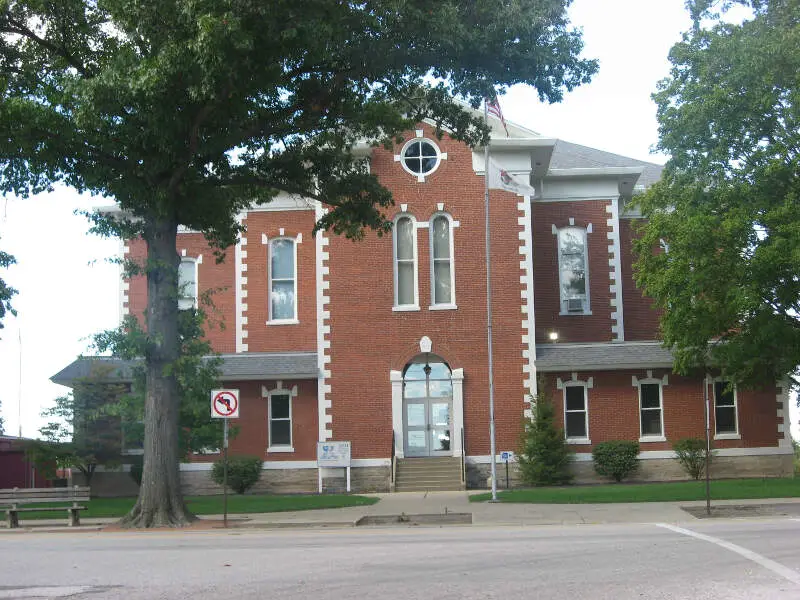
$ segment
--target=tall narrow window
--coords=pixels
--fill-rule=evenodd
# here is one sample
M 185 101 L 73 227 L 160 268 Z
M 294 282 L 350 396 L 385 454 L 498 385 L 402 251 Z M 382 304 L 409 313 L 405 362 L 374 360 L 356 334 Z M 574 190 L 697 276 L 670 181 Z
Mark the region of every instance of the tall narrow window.
M 714 388 L 715 414 L 715 431 L 717 435 L 734 435 L 738 434 L 736 391 L 729 381 L 714 381 Z
M 294 239 L 278 238 L 270 242 L 270 321 L 293 321 L 297 319 L 296 287 L 296 247 Z
M 588 416 L 586 392 L 586 387 L 583 385 L 568 385 L 564 388 L 565 408 L 565 434 L 567 439 L 584 439 L 588 438 Z
M 417 263 L 416 240 L 416 230 L 414 220 L 406 215 L 397 219 L 395 224 L 394 239 L 395 269 L 395 307 L 418 307 L 417 292 Z
M 658 437 L 663 436 L 663 425 L 662 392 L 661 385 L 657 383 L 639 383 L 640 410 L 640 434 L 642 438 L 655 436 Z
M 196 307 L 198 291 L 197 282 L 197 262 L 193 259 L 183 259 L 179 265 L 178 278 L 178 306 L 179 310 L 186 310 Z
M 432 305 L 451 305 L 455 304 L 454 295 L 454 275 L 452 249 L 452 233 L 450 220 L 445 215 L 439 215 L 434 218 L 431 225 L 431 244 L 432 250 L 431 254 L 432 292 Z
M 586 230 L 581 228 L 573 227 L 566 227 L 558 231 L 558 249 L 561 313 L 564 314 L 589 313 Z
M 291 396 L 288 391 L 287 393 L 271 393 L 269 401 L 269 449 L 291 448 L 292 444 L 292 425 Z

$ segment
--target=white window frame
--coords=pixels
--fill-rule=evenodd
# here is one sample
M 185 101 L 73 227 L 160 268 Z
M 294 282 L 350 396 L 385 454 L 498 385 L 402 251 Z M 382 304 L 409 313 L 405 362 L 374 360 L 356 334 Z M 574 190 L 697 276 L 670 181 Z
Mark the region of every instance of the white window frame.
M 198 278 L 199 274 L 199 261 L 197 258 L 189 257 L 181 257 L 181 264 L 194 264 L 194 288 L 191 294 L 184 295 L 185 290 L 184 290 L 180 280 L 180 267 L 179 265 L 178 278 L 178 306 L 179 310 L 186 310 L 196 308 L 198 303 L 198 298 L 199 282 Z
M 395 162 L 399 162 L 404 170 L 413 176 L 421 183 L 425 181 L 425 178 L 433 174 L 440 166 L 442 161 L 448 158 L 447 153 L 442 151 L 437 143 L 429 138 L 425 137 L 422 130 L 417 130 L 415 137 L 408 140 L 402 147 L 399 154 L 394 155 Z M 418 142 L 430 144 L 436 152 L 436 162 L 433 168 L 429 171 L 425 173 L 418 173 L 408 168 L 405 162 L 405 152 L 410 145 Z
M 556 230 L 556 248 L 558 260 L 558 270 L 559 306 L 559 315 L 564 316 L 587 315 L 591 315 L 590 292 L 589 263 L 588 238 L 589 229 L 573 225 L 569 225 Z M 568 230 L 573 230 L 581 232 L 583 240 L 585 275 L 585 291 L 582 303 L 583 311 L 568 311 L 567 306 L 568 298 L 563 297 L 562 272 L 562 260 L 561 241 L 563 232 Z
M 717 409 L 717 383 L 724 383 L 732 384 L 731 380 L 721 377 L 716 377 L 711 380 L 714 401 L 713 405 L 714 411 L 714 440 L 725 440 L 725 439 L 740 440 L 741 436 L 738 419 L 738 390 L 734 383 L 732 386 L 735 432 L 718 432 Z M 730 405 L 725 405 L 726 409 Z
M 633 384 L 637 389 L 639 405 L 639 419 L 640 433 L 639 442 L 645 443 L 648 442 L 666 442 L 666 437 L 664 419 L 664 405 L 663 386 L 667 383 L 662 379 L 653 378 L 648 371 L 648 377 L 644 379 L 633 378 Z M 661 434 L 649 434 L 645 435 L 642 431 L 642 410 L 660 410 L 660 422 Z M 659 393 L 659 405 L 658 409 L 652 408 L 642 409 L 642 385 L 657 385 Z
M 589 405 L 588 390 L 590 386 L 585 381 L 569 381 L 563 383 L 563 410 L 564 432 L 565 438 L 568 444 L 591 444 L 589 428 L 589 421 L 588 417 L 589 411 Z M 585 432 L 585 437 L 569 437 L 567 429 L 567 412 L 575 413 L 580 412 L 584 412 Z M 584 403 L 584 411 L 567 411 L 567 389 L 579 387 L 583 389 Z
M 432 215 L 429 221 L 430 271 L 431 299 L 430 310 L 453 310 L 457 308 L 455 289 L 454 227 L 454 222 L 451 215 L 445 212 L 439 211 Z M 443 302 L 437 303 L 435 296 L 436 285 L 435 274 L 435 264 L 437 260 L 434 255 L 434 223 L 439 218 L 444 218 L 448 221 L 449 235 L 449 251 L 450 283 L 451 295 L 450 302 L 445 303 Z M 438 259 L 439 262 L 444 262 L 445 259 Z
M 281 236 L 269 239 L 267 246 L 268 294 L 267 295 L 269 319 L 267 325 L 298 324 L 298 277 L 297 250 L 298 242 L 295 238 L 287 236 Z M 273 244 L 282 241 L 288 241 L 292 243 L 293 251 L 293 260 L 294 308 L 294 314 L 292 318 L 274 319 L 272 313 L 273 309 L 272 302 L 272 287 L 273 283 L 272 270 L 272 266 Z M 285 279 L 278 279 L 278 281 L 288 281 Z
M 268 437 L 268 446 L 267 451 L 272 453 L 289 452 L 294 452 L 293 441 L 293 394 L 291 390 L 285 389 L 277 389 L 270 392 L 268 396 L 268 429 L 267 433 Z M 272 413 L 272 409 L 273 397 L 280 396 L 288 398 L 289 406 L 289 444 L 272 444 L 272 424 L 273 420 Z M 275 421 L 286 421 L 286 418 L 280 418 Z
M 419 303 L 418 243 L 417 236 L 417 222 L 414 216 L 406 212 L 402 212 L 396 216 L 393 222 L 392 242 L 393 244 L 393 260 L 394 298 L 393 311 L 416 311 L 420 310 Z M 399 304 L 399 280 L 398 257 L 398 237 L 395 232 L 399 221 L 405 218 L 409 219 L 411 223 L 412 235 L 413 269 L 413 284 L 414 300 L 413 304 Z

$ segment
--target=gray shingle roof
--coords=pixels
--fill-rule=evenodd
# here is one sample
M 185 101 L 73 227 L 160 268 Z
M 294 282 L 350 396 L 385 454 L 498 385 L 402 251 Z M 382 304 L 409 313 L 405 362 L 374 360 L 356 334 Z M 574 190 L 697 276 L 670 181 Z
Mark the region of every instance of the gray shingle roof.
M 317 352 L 288 352 L 286 353 L 255 353 L 222 355 L 223 360 L 220 381 L 232 381 L 282 379 L 305 379 L 318 377 Z M 110 381 L 128 382 L 133 380 L 133 370 L 140 362 L 107 357 L 80 357 L 50 378 L 54 383 L 69 386 L 76 380 L 92 376 L 103 377 Z
M 613 370 L 623 368 L 653 368 L 672 367 L 673 359 L 670 351 L 657 342 L 630 342 L 626 343 L 590 344 L 542 344 L 536 346 L 536 359 L 535 363 L 537 370 L 545 372 L 585 370 Z
M 559 139 L 556 143 L 550 163 L 550 169 L 592 168 L 611 167 L 625 167 L 641 166 L 645 169 L 636 184 L 648 187 L 660 179 L 663 166 L 657 164 L 626 157 L 612 153 L 568 142 Z

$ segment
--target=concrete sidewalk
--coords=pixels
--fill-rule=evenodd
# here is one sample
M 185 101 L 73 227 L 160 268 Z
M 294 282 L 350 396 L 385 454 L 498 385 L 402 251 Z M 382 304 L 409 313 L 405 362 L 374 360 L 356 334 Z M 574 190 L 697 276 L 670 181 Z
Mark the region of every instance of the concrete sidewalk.
M 529 504 L 469 502 L 469 495 L 476 492 L 406 492 L 387 494 L 370 494 L 381 499 L 375 505 L 304 511 L 229 515 L 229 526 L 255 528 L 317 527 L 318 528 L 353 527 L 358 519 L 368 516 L 411 515 L 440 515 L 452 513 L 471 513 L 473 525 L 537 526 L 546 525 L 624 523 L 684 523 L 698 520 L 680 507 L 705 507 L 702 501 L 599 504 Z M 66 531 L 95 530 L 115 522 L 114 518 L 83 518 L 80 528 L 68 528 L 64 519 L 33 520 L 23 521 L 19 530 L 0 529 L 0 533 L 12 533 L 26 531 Z M 712 506 L 766 505 L 775 504 L 786 505 L 787 512 L 800 516 L 800 498 L 784 498 L 780 499 L 729 500 L 712 501 Z M 203 515 L 203 519 L 221 520 L 223 515 Z

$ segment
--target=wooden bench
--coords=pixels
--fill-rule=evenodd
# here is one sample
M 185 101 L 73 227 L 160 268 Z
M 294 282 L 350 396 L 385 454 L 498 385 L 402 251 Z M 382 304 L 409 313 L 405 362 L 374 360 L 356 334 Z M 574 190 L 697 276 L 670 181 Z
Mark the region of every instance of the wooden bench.
M 79 511 L 87 508 L 78 503 L 90 501 L 90 487 L 75 486 L 66 488 L 24 488 L 0 489 L 0 507 L 6 511 L 8 528 L 19 528 L 19 513 L 24 512 L 57 511 L 68 511 L 68 526 L 75 526 L 80 525 Z M 24 505 L 37 504 L 40 503 L 71 503 L 67 506 L 45 506 L 20 508 Z

